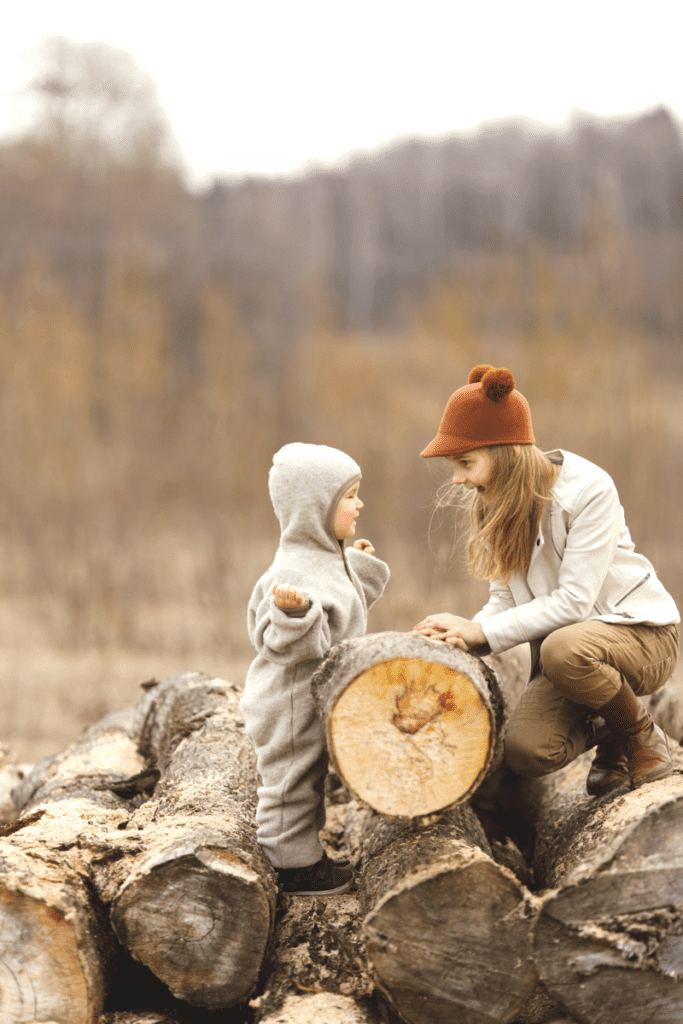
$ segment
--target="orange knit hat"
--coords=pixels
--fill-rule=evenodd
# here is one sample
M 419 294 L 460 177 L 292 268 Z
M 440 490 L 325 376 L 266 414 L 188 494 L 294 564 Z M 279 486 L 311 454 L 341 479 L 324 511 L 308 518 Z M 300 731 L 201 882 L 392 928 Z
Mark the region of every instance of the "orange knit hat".
M 515 389 L 515 379 L 507 368 L 494 368 L 484 363 L 470 370 L 468 384 L 455 392 L 448 401 L 437 435 L 421 453 L 421 457 L 456 456 L 479 448 L 504 444 L 535 444 L 528 401 Z

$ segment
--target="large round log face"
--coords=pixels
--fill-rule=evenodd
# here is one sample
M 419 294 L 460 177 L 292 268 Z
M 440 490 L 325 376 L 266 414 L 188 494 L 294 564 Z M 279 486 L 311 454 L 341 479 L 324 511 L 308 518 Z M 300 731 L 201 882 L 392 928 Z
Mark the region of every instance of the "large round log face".
M 0 886 L 0 1020 L 5 1024 L 27 1024 L 39 1020 L 52 1021 L 58 1024 L 93 1024 L 92 1004 L 73 926 L 59 910 L 23 893 Z
M 473 854 L 467 866 L 435 872 L 431 879 L 387 897 L 365 920 L 364 931 L 367 954 L 399 1014 L 411 1024 L 482 1024 L 511 1021 L 527 1000 L 537 978 L 533 963 L 529 919 L 534 912 L 522 887 L 510 872 L 501 869 L 484 855 Z
M 495 726 L 490 705 L 470 678 L 444 664 L 413 658 L 396 658 L 375 665 L 358 675 L 340 694 L 328 719 L 328 741 L 332 758 L 341 777 L 360 798 L 383 815 L 426 815 L 464 800 L 471 793 L 489 766 Z
M 200 849 L 193 855 L 170 860 L 156 867 L 138 884 L 134 881 L 124 888 L 114 907 L 112 918 L 115 929 L 123 944 L 164 982 L 173 994 L 193 1005 L 217 1010 L 247 997 L 255 984 L 270 933 L 272 907 L 256 873 L 250 871 L 226 851 L 218 849 Z

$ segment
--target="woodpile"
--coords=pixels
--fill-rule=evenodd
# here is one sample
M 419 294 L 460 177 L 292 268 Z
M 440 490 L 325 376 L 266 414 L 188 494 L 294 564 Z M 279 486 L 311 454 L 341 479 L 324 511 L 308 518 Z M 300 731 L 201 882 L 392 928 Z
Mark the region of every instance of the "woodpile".
M 626 786 L 598 800 L 585 795 L 589 753 L 555 776 L 527 783 L 510 776 L 501 760 L 506 714 L 525 684 L 526 665 L 516 652 L 487 661 L 412 634 L 384 633 L 345 643 L 329 653 L 312 686 L 327 732 L 335 772 L 328 779 L 328 823 L 322 835 L 328 851 L 345 853 L 356 869 L 357 886 L 346 894 L 314 898 L 278 897 L 274 873 L 255 841 L 256 767 L 240 714 L 235 685 L 191 671 L 147 685 L 137 706 L 103 719 L 69 749 L 38 764 L 25 778 L 16 766 L 13 794 L 21 814 L 0 831 L 0 1003 L 2 1024 L 417 1024 L 658 1024 L 683 1019 L 683 855 L 680 840 L 683 810 L 683 756 L 677 752 L 677 774 L 631 793 Z

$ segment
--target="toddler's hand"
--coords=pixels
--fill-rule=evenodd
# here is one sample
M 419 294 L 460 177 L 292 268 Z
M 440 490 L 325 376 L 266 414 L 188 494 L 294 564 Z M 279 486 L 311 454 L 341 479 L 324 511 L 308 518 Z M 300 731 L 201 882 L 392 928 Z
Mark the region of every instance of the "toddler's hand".
M 283 610 L 292 610 L 300 608 L 308 603 L 306 598 L 303 592 L 295 586 L 287 584 L 275 584 L 272 589 L 274 596 L 276 605 Z
M 363 551 L 371 555 L 375 553 L 375 548 L 369 540 L 363 539 L 359 539 L 354 542 L 353 547 L 361 551 Z

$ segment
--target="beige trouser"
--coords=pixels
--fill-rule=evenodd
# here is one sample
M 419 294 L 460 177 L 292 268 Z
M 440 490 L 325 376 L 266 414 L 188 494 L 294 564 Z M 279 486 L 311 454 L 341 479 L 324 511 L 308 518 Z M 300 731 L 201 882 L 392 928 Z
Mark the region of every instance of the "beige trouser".
M 505 740 L 505 759 L 514 773 L 524 777 L 537 777 L 556 771 L 572 761 L 586 749 L 588 719 L 616 695 L 625 679 L 637 695 L 647 695 L 661 688 L 672 673 L 678 656 L 678 631 L 675 625 L 613 625 L 596 619 L 560 628 L 550 634 L 541 645 L 541 673 L 531 680 L 510 717 Z

